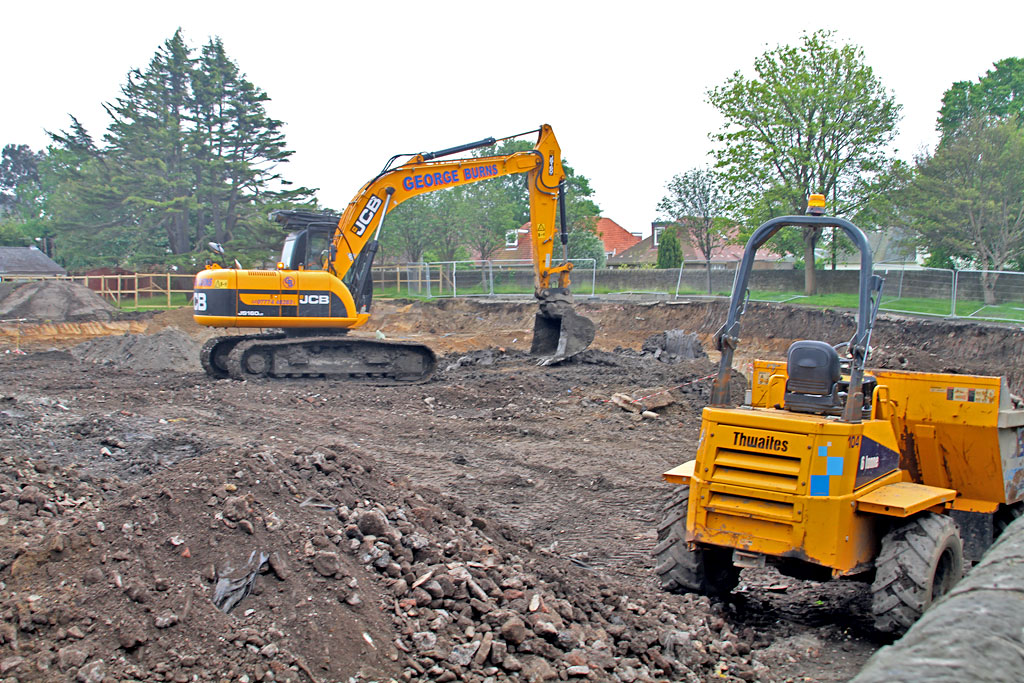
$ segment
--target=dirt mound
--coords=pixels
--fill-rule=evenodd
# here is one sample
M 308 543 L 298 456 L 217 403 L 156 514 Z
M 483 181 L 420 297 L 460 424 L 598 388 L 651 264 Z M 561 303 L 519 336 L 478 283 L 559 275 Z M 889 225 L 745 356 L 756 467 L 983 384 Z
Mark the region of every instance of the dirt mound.
M 200 345 L 193 338 L 174 327 L 166 327 L 152 335 L 129 334 L 116 337 L 102 337 L 85 342 L 72 348 L 69 352 L 75 357 L 84 361 L 137 370 L 171 370 L 183 372 L 193 371 L 198 368 Z
M 409 335 L 445 354 L 434 379 L 420 386 L 379 388 L 324 381 L 215 381 L 200 373 L 194 350 L 207 330 L 190 326 L 188 309 L 153 318 L 160 334 L 110 337 L 67 353 L 0 355 L 0 675 L 21 680 L 349 680 L 583 680 L 848 680 L 878 644 L 863 634 L 871 620 L 862 585 L 812 584 L 745 569 L 739 590 L 725 602 L 663 593 L 655 584 L 651 556 L 664 491 L 660 473 L 692 457 L 715 369 L 712 357 L 664 363 L 654 357 L 670 346 L 666 331 L 686 331 L 706 347 L 725 318 L 725 304 L 586 304 L 581 311 L 600 325 L 594 348 L 559 366 L 539 367 L 527 353 L 535 304 L 448 301 L 396 305 L 383 301 L 374 318 L 389 338 Z M 885 318 L 875 329 L 873 365 L 1024 376 L 1024 333 L 1014 327 Z M 740 353 L 778 358 L 794 338 L 848 340 L 854 327 L 849 313 L 751 304 L 744 321 Z M 609 399 L 619 392 L 654 407 L 655 417 L 624 410 Z M 213 604 L 219 586 L 242 600 L 227 615 Z M 157 378 L 139 361 L 176 357 Z
M 569 677 L 649 681 L 657 677 L 696 681 L 727 670 L 750 680 L 765 675 L 768 669 L 750 656 L 754 633 L 735 634 L 707 598 L 685 597 L 674 605 L 632 596 L 629 586 L 539 548 L 523 534 L 472 512 L 461 500 L 387 476 L 363 449 L 343 442 L 289 450 L 250 446 L 206 452 L 189 460 L 186 469 L 167 468 L 136 484 L 83 476 L 82 467 L 53 466 L 45 460 L 7 456 L 8 473 L 0 473 L 0 506 L 9 529 L 2 542 L 6 585 L 0 596 L 0 653 L 5 671 L 23 680 L 159 679 L 164 680 L 378 680 L 396 677 L 414 680 L 544 680 Z M 59 407 L 7 398 L 7 418 L 24 411 L 41 416 Z M 236 587 L 234 609 L 225 614 L 212 603 L 218 587 Z
M 22 319 L 27 321 L 42 322 L 110 321 L 118 317 L 118 311 L 101 297 L 85 286 L 76 282 L 57 280 L 44 280 L 16 285 L 8 289 L 0 290 L 0 319 Z

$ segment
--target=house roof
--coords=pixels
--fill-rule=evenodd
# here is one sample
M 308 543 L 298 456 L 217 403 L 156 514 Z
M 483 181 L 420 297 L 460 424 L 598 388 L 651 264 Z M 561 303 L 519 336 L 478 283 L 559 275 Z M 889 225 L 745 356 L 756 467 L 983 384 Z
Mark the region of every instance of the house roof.
M 641 238 L 629 232 L 612 219 L 598 216 L 595 230 L 601 238 L 607 253 L 619 254 L 640 242 Z M 519 240 L 517 246 L 500 248 L 493 256 L 497 259 L 532 259 L 530 235 L 531 223 L 527 222 L 518 229 Z
M 608 265 L 614 266 L 652 264 L 657 262 L 658 248 L 654 243 L 653 233 L 625 251 L 608 259 Z M 745 251 L 745 245 L 728 243 L 717 247 L 712 252 L 712 262 L 735 262 L 741 260 Z M 684 262 L 704 261 L 704 258 L 689 241 L 685 233 L 679 234 Z M 778 261 L 781 257 L 765 247 L 760 247 L 755 261 Z M 665 223 L 654 223 L 653 227 L 665 227 Z
M 65 275 L 66 271 L 37 248 L 33 247 L 0 247 L 0 276 L 7 275 Z
M 613 256 L 627 250 L 641 241 L 640 237 L 629 232 L 620 225 L 611 219 L 603 217 L 599 217 L 595 228 L 605 247 L 605 251 Z
M 515 246 L 507 246 L 501 247 L 493 254 L 492 258 L 499 260 L 532 260 L 532 244 L 529 237 L 530 227 L 530 223 L 528 222 L 517 230 L 518 239 Z

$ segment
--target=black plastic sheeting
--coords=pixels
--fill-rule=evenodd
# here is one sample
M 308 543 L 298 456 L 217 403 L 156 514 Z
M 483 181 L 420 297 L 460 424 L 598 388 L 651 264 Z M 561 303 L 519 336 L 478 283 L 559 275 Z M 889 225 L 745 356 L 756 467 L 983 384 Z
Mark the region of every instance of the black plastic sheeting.
M 216 607 L 225 613 L 229 613 L 247 596 L 251 593 L 256 578 L 268 561 L 269 555 L 262 551 L 253 551 L 246 564 L 237 570 L 229 565 L 225 567 L 223 572 L 219 571 L 212 601 Z

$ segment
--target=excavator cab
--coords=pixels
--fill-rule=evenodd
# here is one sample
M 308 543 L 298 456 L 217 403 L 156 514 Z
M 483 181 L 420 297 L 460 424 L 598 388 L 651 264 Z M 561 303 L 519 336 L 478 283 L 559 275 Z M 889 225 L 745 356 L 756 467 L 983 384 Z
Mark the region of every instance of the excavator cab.
M 280 261 L 283 270 L 325 270 L 330 261 L 329 256 L 332 235 L 337 226 L 339 216 L 331 214 L 318 214 L 307 212 L 278 210 L 271 213 L 271 218 L 289 229 L 294 229 L 286 237 L 282 250 Z

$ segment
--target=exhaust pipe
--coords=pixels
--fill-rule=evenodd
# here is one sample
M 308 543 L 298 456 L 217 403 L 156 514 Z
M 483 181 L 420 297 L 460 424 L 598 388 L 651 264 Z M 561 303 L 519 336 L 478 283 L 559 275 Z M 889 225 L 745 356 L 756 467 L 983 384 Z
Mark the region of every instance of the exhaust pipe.
M 533 336 L 530 353 L 539 357 L 538 365 L 546 366 L 564 361 L 586 350 L 594 340 L 596 328 L 594 323 L 590 319 L 576 313 L 572 304 L 571 294 L 566 290 L 552 289 L 538 292 L 536 297 L 541 300 L 539 312 L 535 315 Z

